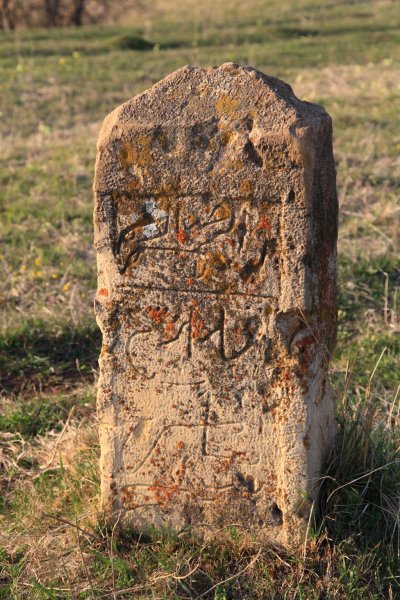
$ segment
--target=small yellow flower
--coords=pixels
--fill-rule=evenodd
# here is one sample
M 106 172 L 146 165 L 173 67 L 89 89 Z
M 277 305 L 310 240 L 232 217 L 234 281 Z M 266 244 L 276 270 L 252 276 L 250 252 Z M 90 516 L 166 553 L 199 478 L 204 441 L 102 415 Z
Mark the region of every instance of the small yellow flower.
M 60 57 L 58 61 L 60 65 L 66 64 L 65 63 L 65 59 L 64 57 Z
M 40 271 L 36 271 L 35 274 L 36 278 L 43 278 L 43 271 L 39 270 Z
M 39 257 L 37 257 L 34 262 L 37 267 L 38 265 L 38 267 L 42 265 L 42 259 Z
M 56 273 L 52 273 L 51 277 L 54 279 L 56 279 L 60 276 Z
M 63 291 L 67 292 L 70 288 L 71 286 L 70 282 L 66 282 L 68 283 L 64 284 L 63 289 Z

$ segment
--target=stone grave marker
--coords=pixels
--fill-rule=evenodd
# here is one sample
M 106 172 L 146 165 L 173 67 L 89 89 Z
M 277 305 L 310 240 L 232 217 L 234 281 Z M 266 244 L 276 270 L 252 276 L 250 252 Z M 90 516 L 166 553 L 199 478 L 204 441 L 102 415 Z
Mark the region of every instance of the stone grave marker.
M 321 106 L 300 101 L 286 83 L 252 69 L 229 63 L 217 68 L 184 67 L 116 109 L 105 119 L 99 139 L 95 179 L 95 239 L 98 261 L 98 289 L 95 303 L 97 319 L 103 334 L 98 395 L 101 449 L 102 499 L 113 515 L 141 530 L 152 524 L 182 528 L 188 525 L 201 534 L 231 524 L 242 526 L 263 539 L 292 545 L 301 542 L 317 490 L 321 463 L 332 444 L 335 435 L 334 398 L 328 382 L 328 363 L 335 343 L 337 203 L 330 118 Z

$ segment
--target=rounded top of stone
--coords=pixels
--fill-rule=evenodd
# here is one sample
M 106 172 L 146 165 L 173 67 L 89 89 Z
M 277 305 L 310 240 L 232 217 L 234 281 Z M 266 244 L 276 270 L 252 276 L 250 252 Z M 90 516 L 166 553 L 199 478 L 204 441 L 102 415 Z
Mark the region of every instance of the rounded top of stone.
M 170 74 L 142 93 L 127 101 L 109 115 L 113 123 L 122 126 L 148 124 L 165 126 L 171 123 L 190 124 L 212 120 L 232 121 L 250 118 L 257 121 L 259 126 L 265 126 L 269 129 L 284 128 L 295 122 L 297 126 L 310 126 L 329 116 L 321 106 L 299 100 L 289 85 L 274 77 L 266 75 L 251 67 L 228 62 L 220 66 L 202 67 L 187 65 Z
M 298 99 L 290 86 L 278 79 L 264 74 L 251 67 L 230 63 L 225 63 L 218 67 L 197 67 L 189 65 L 180 68 L 151 87 L 123 104 L 106 117 L 98 141 L 98 154 L 94 186 L 99 191 L 114 189 L 134 189 L 158 190 L 167 176 L 175 182 L 179 179 L 180 193 L 202 193 L 211 185 L 241 194 L 240 182 L 247 178 L 253 180 L 252 189 L 261 196 L 268 183 L 271 165 L 283 174 L 288 173 L 293 166 L 312 162 L 312 150 L 322 131 L 330 127 L 330 118 L 322 107 Z

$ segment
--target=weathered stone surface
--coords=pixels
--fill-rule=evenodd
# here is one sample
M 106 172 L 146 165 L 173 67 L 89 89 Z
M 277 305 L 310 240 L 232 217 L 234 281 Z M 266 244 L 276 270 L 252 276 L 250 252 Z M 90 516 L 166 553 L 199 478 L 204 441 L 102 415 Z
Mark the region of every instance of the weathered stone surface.
M 330 118 L 321 106 L 300 101 L 287 84 L 249 68 L 226 63 L 219 68 L 184 67 L 118 108 L 105 119 L 99 140 L 95 180 L 95 236 L 98 259 L 97 319 L 103 333 L 98 400 L 101 444 L 102 496 L 111 511 L 122 511 L 122 520 L 142 529 L 149 524 L 192 525 L 197 531 L 230 523 L 240 523 L 267 539 L 292 544 L 302 540 L 322 459 L 334 436 L 334 399 L 327 380 L 328 363 L 335 341 L 336 317 L 335 303 L 337 210 Z

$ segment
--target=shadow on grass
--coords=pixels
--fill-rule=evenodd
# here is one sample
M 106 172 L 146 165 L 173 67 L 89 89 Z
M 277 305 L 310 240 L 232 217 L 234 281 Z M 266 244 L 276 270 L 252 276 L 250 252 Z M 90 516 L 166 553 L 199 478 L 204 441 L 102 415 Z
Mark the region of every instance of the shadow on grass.
M 43 435 L 49 431 L 57 432 L 63 430 L 62 429 L 73 409 L 75 421 L 80 420 L 85 417 L 89 417 L 93 414 L 95 401 L 94 395 L 90 389 L 80 394 L 52 394 L 48 397 L 41 397 L 30 400 L 19 399 L 12 403 L 12 410 L 3 412 L 0 416 L 0 432 L 4 432 L 8 434 L 19 434 L 25 439 L 33 438 L 38 435 Z
M 4 393 L 13 393 L 17 394 L 32 387 L 39 387 L 44 390 L 53 387 L 66 387 L 80 380 L 93 381 L 93 375 L 97 367 L 97 361 L 101 345 L 101 334 L 95 322 L 86 324 L 77 329 L 73 328 L 67 324 L 48 323 L 41 321 L 26 321 L 18 328 L 6 330 L 0 338 L 0 390 Z

